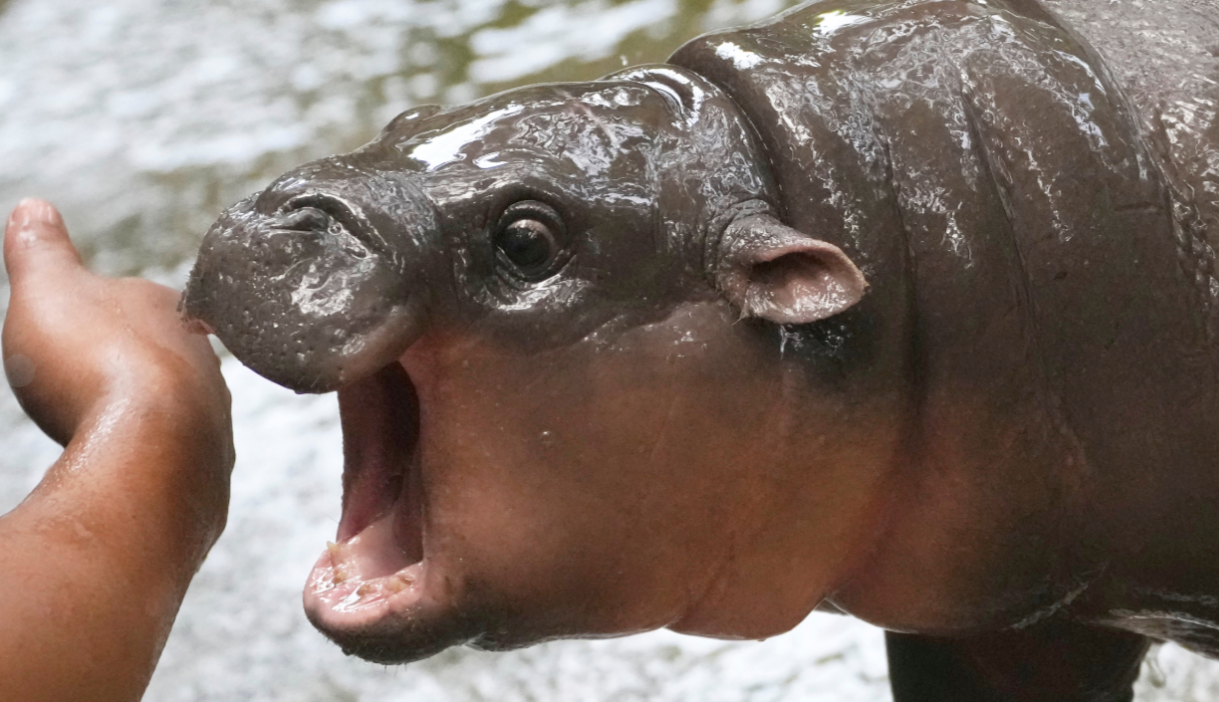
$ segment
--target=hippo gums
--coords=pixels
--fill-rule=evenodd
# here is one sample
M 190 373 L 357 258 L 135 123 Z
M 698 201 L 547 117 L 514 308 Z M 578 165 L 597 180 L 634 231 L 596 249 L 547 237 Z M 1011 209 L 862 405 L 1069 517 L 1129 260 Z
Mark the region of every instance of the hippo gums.
M 410 662 L 459 643 L 500 650 L 560 637 L 618 635 L 662 627 L 706 636 L 756 638 L 786 632 L 815 608 L 848 613 L 886 629 L 895 700 L 1127 700 L 1149 642 L 1168 639 L 1219 656 L 1219 237 L 1219 4 L 1211 0 L 839 0 L 805 5 L 758 25 L 698 37 L 661 65 L 638 66 L 592 82 L 528 86 L 457 107 L 420 106 L 397 117 L 366 147 L 299 167 L 225 213 L 208 233 L 182 302 L 186 316 L 214 331 L 238 358 L 265 377 L 301 392 L 337 391 L 344 437 L 343 513 L 336 540 L 317 562 L 303 595 L 308 618 L 346 651 L 378 662 Z

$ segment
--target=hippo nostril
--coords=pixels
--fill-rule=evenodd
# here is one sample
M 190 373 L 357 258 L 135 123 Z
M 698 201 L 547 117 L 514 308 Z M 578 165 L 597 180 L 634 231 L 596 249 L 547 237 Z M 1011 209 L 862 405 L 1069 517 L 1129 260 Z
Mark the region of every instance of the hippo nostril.
M 294 231 L 324 233 L 336 224 L 349 235 L 369 246 L 374 250 L 378 250 L 374 229 L 358 207 L 339 197 L 326 193 L 312 192 L 299 195 L 288 200 L 281 210 L 279 228 Z
M 281 216 L 276 224 L 277 228 L 286 230 L 306 232 L 324 232 L 328 230 L 333 220 L 325 211 L 312 207 L 303 207 L 291 211 Z

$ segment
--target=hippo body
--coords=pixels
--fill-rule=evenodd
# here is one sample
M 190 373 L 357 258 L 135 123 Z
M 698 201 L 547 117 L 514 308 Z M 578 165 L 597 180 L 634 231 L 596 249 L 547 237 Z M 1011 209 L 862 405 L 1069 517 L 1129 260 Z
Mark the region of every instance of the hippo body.
M 846 612 L 886 628 L 895 700 L 1126 700 L 1149 642 L 1168 639 L 1219 656 L 1219 286 L 1213 263 L 1219 236 L 1219 6 L 1206 0 L 1143 3 L 1096 0 L 878 0 L 807 4 L 762 24 L 699 37 L 677 51 L 668 65 L 633 68 L 594 82 L 527 87 L 454 108 L 422 107 L 400 115 L 367 147 L 301 167 L 226 213 L 207 235 L 183 305 L 258 373 L 302 392 L 338 391 L 345 441 L 344 512 L 337 539 L 312 574 L 304 596 L 310 619 L 348 651 L 379 661 L 410 661 L 459 643 L 502 649 L 556 637 L 618 634 L 660 627 L 713 636 L 762 637 L 788 630 L 815 608 Z

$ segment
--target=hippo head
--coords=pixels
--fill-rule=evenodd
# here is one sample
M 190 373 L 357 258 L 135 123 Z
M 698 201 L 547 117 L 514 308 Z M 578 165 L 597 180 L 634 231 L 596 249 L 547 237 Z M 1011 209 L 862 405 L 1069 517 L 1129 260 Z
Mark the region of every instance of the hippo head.
M 345 450 L 343 513 L 336 542 L 321 556 L 305 589 L 309 619 L 351 653 L 384 662 L 417 659 L 458 643 L 501 649 L 561 636 L 600 636 L 663 627 L 719 636 L 762 637 L 791 628 L 835 587 L 868 529 L 879 475 L 825 446 L 825 417 L 850 415 L 832 402 L 808 411 L 807 395 L 818 391 L 807 369 L 774 343 L 781 325 L 815 323 L 853 306 L 865 292 L 864 278 L 839 248 L 781 224 L 769 170 L 743 113 L 713 85 L 682 68 L 636 68 L 595 82 L 528 87 L 455 108 L 420 107 L 400 115 L 370 144 L 350 154 L 306 164 L 227 212 L 208 233 L 184 297 L 185 314 L 215 332 L 238 358 L 271 380 L 302 392 L 338 391 Z

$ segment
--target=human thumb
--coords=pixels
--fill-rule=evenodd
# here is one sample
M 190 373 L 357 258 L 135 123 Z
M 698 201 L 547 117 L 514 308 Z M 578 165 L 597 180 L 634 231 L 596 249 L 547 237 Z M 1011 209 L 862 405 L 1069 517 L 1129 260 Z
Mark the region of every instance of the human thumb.
M 11 214 L 6 225 L 3 248 L 6 268 L 15 293 L 28 284 L 44 283 L 55 284 L 62 275 L 76 273 L 83 269 L 81 258 L 71 241 L 59 212 L 49 203 L 39 199 L 29 198 L 21 201 Z

